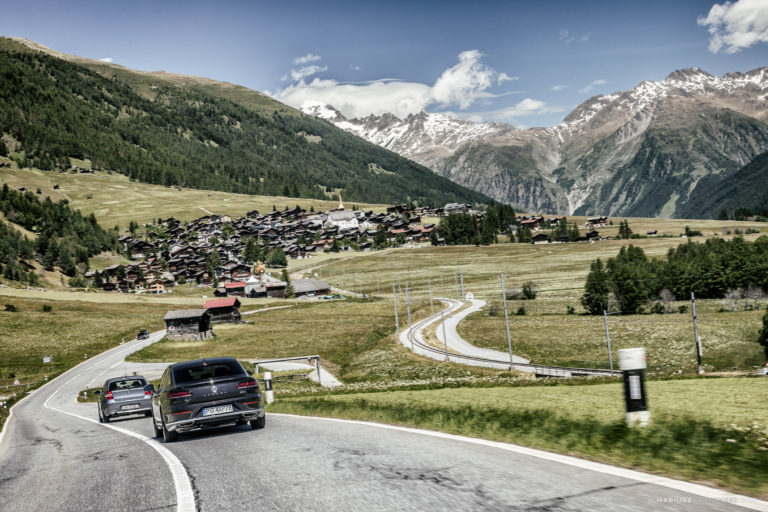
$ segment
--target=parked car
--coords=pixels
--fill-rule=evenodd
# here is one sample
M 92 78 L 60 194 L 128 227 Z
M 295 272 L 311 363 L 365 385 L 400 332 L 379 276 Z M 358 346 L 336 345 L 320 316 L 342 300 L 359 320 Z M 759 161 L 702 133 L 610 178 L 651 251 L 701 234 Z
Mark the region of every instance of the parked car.
M 127 376 L 107 380 L 102 389 L 94 392 L 98 397 L 98 412 L 99 422 L 107 423 L 114 417 L 127 415 L 140 414 L 151 415 L 151 398 L 152 392 L 145 389 L 147 382 L 143 376 Z
M 171 365 L 165 371 L 155 392 L 154 386 L 150 384 L 144 389 L 154 392 L 152 400 L 152 420 L 155 437 L 162 437 L 167 442 L 177 441 L 179 434 L 193 429 L 214 427 L 226 424 L 244 425 L 248 421 L 253 429 L 261 429 L 265 427 L 265 415 L 263 398 L 258 381 L 233 357 L 219 357 L 184 362 Z
M 138 340 L 148 339 L 150 335 L 149 331 L 147 329 L 143 329 L 138 332 L 137 337 Z

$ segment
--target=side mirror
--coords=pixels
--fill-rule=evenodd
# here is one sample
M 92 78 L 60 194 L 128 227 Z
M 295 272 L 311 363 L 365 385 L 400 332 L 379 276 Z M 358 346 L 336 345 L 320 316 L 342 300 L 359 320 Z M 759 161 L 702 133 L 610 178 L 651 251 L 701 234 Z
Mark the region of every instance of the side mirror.
M 101 393 L 101 391 L 99 390 L 97 390 L 93 392 L 96 395 L 100 395 Z
M 155 391 L 155 388 L 153 384 L 149 384 L 143 387 L 144 391 L 148 391 L 153 392 Z

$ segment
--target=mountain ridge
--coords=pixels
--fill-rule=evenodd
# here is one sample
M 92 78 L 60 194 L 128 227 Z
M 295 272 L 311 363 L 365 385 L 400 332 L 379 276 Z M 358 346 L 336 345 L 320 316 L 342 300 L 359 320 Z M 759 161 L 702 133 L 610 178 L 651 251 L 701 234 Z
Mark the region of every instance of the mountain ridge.
M 95 168 L 112 170 L 149 183 L 256 194 L 327 199 L 342 190 L 345 200 L 389 204 L 411 200 L 441 205 L 450 202 L 487 202 L 485 195 L 462 187 L 405 158 L 284 105 L 262 94 L 234 85 L 164 73 L 132 72 L 118 65 L 70 56 L 65 59 L 15 40 L 0 37 L 0 61 L 6 77 L 0 84 L 0 132 L 20 167 L 34 166 L 43 170 L 61 170 L 69 167 L 71 158 L 92 160 Z M 388 171 L 374 173 L 371 166 Z
M 768 66 L 744 72 L 731 72 L 718 77 L 696 67 L 672 71 L 664 80 L 639 82 L 633 89 L 589 97 L 554 127 L 520 130 L 497 122 L 491 130 L 484 122 L 473 127 L 460 125 L 469 122 L 456 120 L 444 125 L 460 134 L 470 134 L 437 148 L 435 143 L 452 140 L 450 134 L 442 133 L 440 140 L 430 136 L 414 119 L 439 119 L 445 115 L 420 113 L 402 120 L 390 115 L 385 119 L 370 116 L 361 120 L 325 118 L 338 126 L 426 165 L 439 174 L 521 209 L 550 213 L 658 216 L 683 216 L 702 209 L 688 203 L 706 194 L 704 190 L 691 194 L 698 186 L 721 187 L 732 174 L 768 149 Z M 427 141 L 422 147 L 418 144 L 425 136 Z

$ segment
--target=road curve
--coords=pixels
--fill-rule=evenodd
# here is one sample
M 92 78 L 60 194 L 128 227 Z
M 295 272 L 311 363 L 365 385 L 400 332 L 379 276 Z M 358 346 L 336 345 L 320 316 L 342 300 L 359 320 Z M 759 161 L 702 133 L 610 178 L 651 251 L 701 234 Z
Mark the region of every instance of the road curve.
M 601 469 L 585 461 L 479 440 L 464 440 L 456 436 L 354 422 L 268 414 L 266 430 L 255 431 L 246 426 L 186 434 L 176 443 L 167 444 L 149 438 L 152 434 L 149 418 L 122 419 L 106 425 L 96 423 L 96 405 L 74 403 L 75 394 L 86 383 L 122 373 L 120 361 L 126 354 L 148 342 L 132 342 L 91 359 L 49 383 L 18 404 L 0 448 L 0 503 L 5 511 L 125 510 L 129 511 L 197 509 L 203 511 L 236 510 L 377 511 L 510 510 L 684 510 L 713 511 L 754 509 L 768 511 L 768 504 L 680 482 L 669 487 L 661 480 L 623 470 Z

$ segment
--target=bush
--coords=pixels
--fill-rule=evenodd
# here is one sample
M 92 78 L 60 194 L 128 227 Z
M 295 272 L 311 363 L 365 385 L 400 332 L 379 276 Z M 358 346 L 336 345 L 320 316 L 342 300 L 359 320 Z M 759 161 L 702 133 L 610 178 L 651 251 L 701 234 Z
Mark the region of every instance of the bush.
M 17 312 L 18 310 L 18 309 L 15 305 L 11 304 L 5 304 L 4 310 L 8 312 Z
M 526 315 L 526 311 L 524 306 L 520 306 L 516 312 L 516 315 L 519 316 L 524 316 Z
M 567 307 L 567 313 L 568 315 L 572 315 L 575 314 L 575 309 L 573 306 L 569 305 Z
M 70 278 L 68 281 L 69 286 L 75 288 L 83 288 L 87 287 L 87 280 L 82 276 L 77 276 Z
M 46 304 L 42 306 L 42 311 L 45 312 L 51 312 L 52 310 L 52 306 L 50 305 Z
M 685 305 L 680 305 L 678 308 L 678 310 L 680 314 L 684 314 L 687 313 L 688 309 L 688 305 L 687 305 L 683 304 Z

